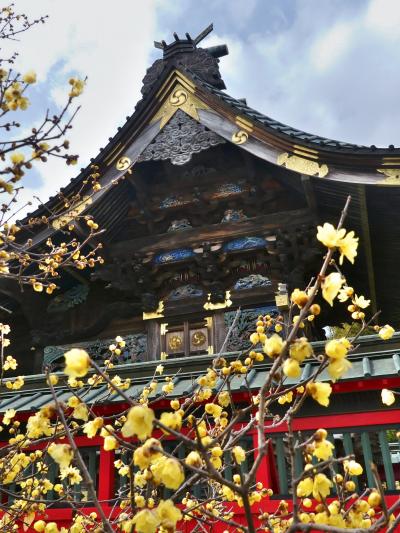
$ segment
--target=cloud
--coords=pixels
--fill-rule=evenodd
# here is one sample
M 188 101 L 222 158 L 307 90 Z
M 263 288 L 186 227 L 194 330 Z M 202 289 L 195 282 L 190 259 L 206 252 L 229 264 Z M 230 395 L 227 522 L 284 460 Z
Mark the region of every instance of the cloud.
M 22 71 L 35 67 L 42 81 L 33 89 L 32 100 L 37 109 L 58 106 L 64 101 L 69 75 L 88 75 L 88 86 L 79 102 L 82 106 L 70 136 L 72 150 L 81 154 L 80 166 L 84 166 L 132 112 L 140 96 L 141 81 L 147 68 L 161 53 L 153 48 L 153 39 L 171 42 L 173 30 L 183 37 L 185 32 L 195 35 L 213 21 L 215 30 L 201 46 L 228 43 L 230 56 L 221 58 L 220 70 L 231 95 L 247 98 L 249 105 L 284 123 L 315 134 L 360 144 L 377 145 L 400 144 L 398 129 L 400 110 L 398 103 L 398 87 L 400 83 L 400 58 L 397 41 L 400 37 L 400 3 L 396 0 L 331 0 L 325 3 L 318 0 L 249 0 L 244 10 L 242 1 L 218 0 L 211 3 L 207 0 L 151 0 L 141 1 L 123 0 L 87 2 L 72 0 L 66 2 L 18 0 L 17 7 L 34 16 L 50 13 L 49 22 L 22 35 L 20 43 L 14 43 L 22 52 L 17 64 Z M 44 200 L 77 173 L 76 167 L 68 168 L 55 160 L 37 168 L 37 174 L 29 179 L 25 198 L 31 197 L 34 187 Z M 25 115 L 35 121 L 39 116 L 32 109 Z
M 140 98 L 141 81 L 150 62 L 156 23 L 156 9 L 154 0 L 139 3 L 128 0 L 86 2 L 71 0 L 66 2 L 18 0 L 16 8 L 34 18 L 44 14 L 50 14 L 47 23 L 34 28 L 22 35 L 19 42 L 11 44 L 11 49 L 17 48 L 20 52 L 16 67 L 23 72 L 32 68 L 37 71 L 40 83 L 34 89 L 38 94 L 31 99 L 36 108 L 24 116 L 30 119 L 37 119 L 39 106 L 43 114 L 47 107 L 56 108 L 64 103 L 69 89 L 68 80 L 71 75 L 88 76 L 88 82 L 84 92 L 77 102 L 81 107 L 68 138 L 71 142 L 71 152 L 80 154 L 79 166 L 85 166 L 91 157 L 97 155 L 99 148 L 105 146 L 109 137 L 115 134 L 117 127 L 124 123 L 126 115 L 132 114 L 136 103 Z M 47 163 L 36 167 L 42 178 L 36 185 L 35 192 L 45 199 L 67 183 L 77 171 L 76 167 L 67 167 L 63 162 L 51 160 Z M 26 181 L 27 189 L 21 196 L 26 199 L 32 195 L 33 179 Z

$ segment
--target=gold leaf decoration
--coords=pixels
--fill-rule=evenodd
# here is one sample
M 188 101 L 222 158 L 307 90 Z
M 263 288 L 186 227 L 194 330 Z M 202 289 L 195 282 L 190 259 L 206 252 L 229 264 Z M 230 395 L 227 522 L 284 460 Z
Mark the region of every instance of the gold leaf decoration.
M 400 169 L 392 168 L 381 168 L 376 170 L 378 172 L 385 175 L 386 177 L 379 181 L 379 184 L 388 185 L 400 185 Z
M 277 164 L 281 166 L 285 166 L 287 169 L 295 171 L 306 175 L 324 177 L 328 174 L 329 170 L 328 166 L 325 164 L 320 164 L 316 161 L 312 161 L 304 158 L 297 155 L 290 155 L 286 152 L 279 155 L 277 159 Z
M 246 143 L 248 139 L 248 134 L 246 131 L 242 130 L 238 130 L 237 132 L 233 133 L 232 138 L 232 142 L 239 145 Z
M 92 197 L 86 196 L 83 199 L 77 202 L 72 206 L 70 210 L 69 210 L 61 216 L 55 219 L 52 223 L 53 228 L 57 230 L 65 226 L 71 222 L 85 210 L 87 206 L 92 203 Z
M 170 103 L 174 106 L 180 106 L 184 104 L 187 101 L 188 97 L 188 93 L 183 89 L 177 89 L 170 95 L 169 99 Z
M 166 125 L 179 108 L 195 120 L 199 121 L 198 109 L 208 109 L 208 106 L 204 103 L 192 93 L 185 89 L 180 83 L 176 83 L 168 97 L 162 96 L 163 103 L 150 122 L 153 123 L 161 119 L 160 124 L 160 130 Z
M 116 165 L 116 169 L 120 171 L 122 171 L 128 169 L 131 164 L 131 160 L 130 158 L 126 156 L 123 156 L 117 161 Z
M 208 294 L 207 302 L 203 305 L 204 309 L 209 310 L 214 310 L 226 308 L 231 306 L 232 304 L 231 296 L 230 291 L 226 291 L 225 294 L 225 301 L 223 302 L 212 303 L 211 300 L 211 293 Z
M 147 320 L 152 319 L 161 318 L 165 315 L 163 315 L 164 309 L 164 304 L 162 300 L 161 300 L 158 305 L 157 309 L 155 311 L 151 312 L 143 312 L 143 320 Z

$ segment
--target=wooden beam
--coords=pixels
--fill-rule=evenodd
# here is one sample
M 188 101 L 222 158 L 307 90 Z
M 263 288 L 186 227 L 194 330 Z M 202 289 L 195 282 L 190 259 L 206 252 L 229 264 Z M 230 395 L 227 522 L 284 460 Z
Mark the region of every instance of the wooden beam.
M 358 189 L 360 201 L 361 224 L 362 232 L 362 238 L 364 242 L 364 250 L 367 266 L 368 280 L 371 302 L 371 310 L 373 314 L 377 312 L 377 299 L 375 279 L 373 258 L 370 231 L 367 202 L 366 195 L 365 186 L 359 184 Z
M 237 222 L 212 224 L 198 228 L 189 229 L 179 232 L 174 232 L 142 237 L 137 238 L 117 243 L 111 247 L 111 252 L 112 256 L 122 256 L 132 254 L 132 252 L 144 254 L 154 253 L 160 250 L 169 250 L 182 247 L 191 247 L 202 244 L 204 242 L 220 243 L 243 236 L 253 236 L 262 235 L 266 233 L 272 233 L 280 228 L 286 228 L 295 227 L 304 224 L 313 223 L 313 217 L 309 209 L 301 209 L 297 210 L 285 211 L 266 215 L 259 216 Z

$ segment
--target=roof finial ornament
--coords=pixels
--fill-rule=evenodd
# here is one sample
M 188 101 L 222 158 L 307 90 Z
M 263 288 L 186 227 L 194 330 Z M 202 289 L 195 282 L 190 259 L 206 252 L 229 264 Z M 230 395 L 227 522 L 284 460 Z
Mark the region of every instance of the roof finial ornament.
M 162 50 L 162 58 L 156 60 L 148 70 L 143 81 L 142 93 L 145 94 L 149 89 L 159 78 L 162 71 L 167 65 L 170 67 L 176 66 L 189 68 L 191 72 L 218 89 L 226 89 L 219 70 L 219 59 L 229 53 L 226 44 L 202 48 L 199 44 L 213 31 L 213 24 L 211 24 L 193 38 L 187 31 L 182 39 L 176 32 L 173 32 L 173 41 L 167 44 L 164 40 L 154 42 L 154 46 L 158 49 Z

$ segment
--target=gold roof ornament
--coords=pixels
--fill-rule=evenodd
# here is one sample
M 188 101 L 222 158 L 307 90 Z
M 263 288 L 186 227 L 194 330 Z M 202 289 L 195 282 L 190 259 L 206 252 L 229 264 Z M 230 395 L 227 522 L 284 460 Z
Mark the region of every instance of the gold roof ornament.
M 304 174 L 312 176 L 325 177 L 329 172 L 329 167 L 325 164 L 320 164 L 316 161 L 313 161 L 305 158 L 298 155 L 291 155 L 286 152 L 279 155 L 277 159 L 277 164 L 291 170 Z
M 86 208 L 86 207 L 92 203 L 92 196 L 86 196 L 79 200 L 66 212 L 61 216 L 52 221 L 52 227 L 57 230 L 60 229 L 68 224 L 81 214 Z
M 248 140 L 248 134 L 246 131 L 242 130 L 238 130 L 238 131 L 233 133 L 232 136 L 232 142 L 239 145 L 246 143 Z
M 198 109 L 208 109 L 207 105 L 194 95 L 194 85 L 188 84 L 182 76 L 177 76 L 176 83 L 171 84 L 171 82 L 168 83 L 167 87 L 173 90 L 167 94 L 163 91 L 159 94 L 159 98 L 163 102 L 160 108 L 151 120 L 152 124 L 161 118 L 160 127 L 161 130 L 166 125 L 179 108 L 195 120 L 199 121 Z
M 161 300 L 158 305 L 157 309 L 155 311 L 151 312 L 143 312 L 143 320 L 147 320 L 161 318 L 165 315 L 163 315 L 164 309 L 164 304 L 162 300 Z
M 131 160 L 130 158 L 126 156 L 123 156 L 117 161 L 116 166 L 115 164 L 117 170 L 122 171 L 128 169 L 131 164 Z
M 209 310 L 214 310 L 223 309 L 231 306 L 232 305 L 231 294 L 229 290 L 225 292 L 225 300 L 224 302 L 212 303 L 211 300 L 211 293 L 208 293 L 207 302 L 203 305 L 204 309 Z
M 386 177 L 379 181 L 379 184 L 384 185 L 400 185 L 400 168 L 380 168 L 376 170 L 378 172 L 385 175 Z

